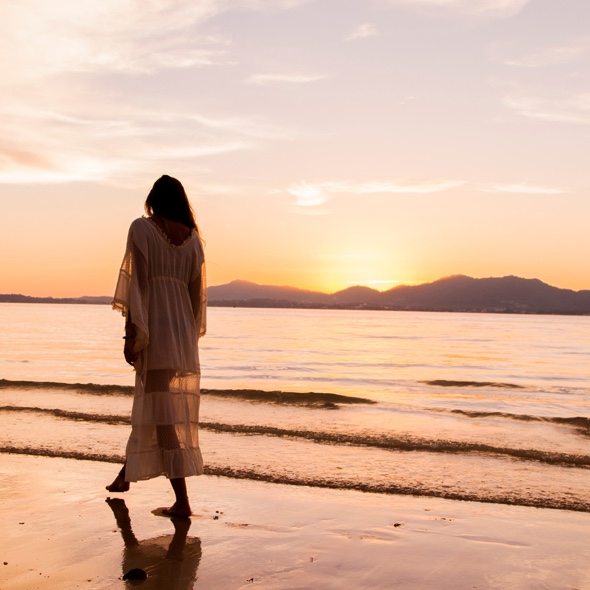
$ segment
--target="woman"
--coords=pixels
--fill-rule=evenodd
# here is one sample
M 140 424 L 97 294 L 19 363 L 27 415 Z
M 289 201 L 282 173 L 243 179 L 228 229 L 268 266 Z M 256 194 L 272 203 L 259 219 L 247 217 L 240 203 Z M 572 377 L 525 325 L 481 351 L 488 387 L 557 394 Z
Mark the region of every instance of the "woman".
M 175 504 L 163 511 L 167 516 L 188 517 L 192 514 L 184 477 L 203 474 L 203 463 L 199 447 L 198 430 L 200 371 L 198 356 L 198 338 L 206 333 L 206 313 L 205 266 L 203 248 L 193 212 L 182 184 L 166 174 L 156 181 L 145 202 L 145 210 L 148 216 L 137 219 L 131 224 L 125 253 L 112 306 L 126 317 L 124 357 L 135 369 L 135 385 L 132 415 L 132 431 L 127 444 L 125 464 L 111 485 L 105 488 L 111 492 L 126 492 L 130 483 L 163 475 L 169 478 L 175 494 Z

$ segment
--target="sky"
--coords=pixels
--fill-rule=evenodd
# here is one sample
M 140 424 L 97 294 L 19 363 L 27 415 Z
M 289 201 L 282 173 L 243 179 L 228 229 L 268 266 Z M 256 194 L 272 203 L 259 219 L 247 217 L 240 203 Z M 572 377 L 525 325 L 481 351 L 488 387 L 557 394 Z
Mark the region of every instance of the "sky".
M 143 203 L 154 181 L 163 173 L 179 178 L 189 193 L 206 246 L 208 283 L 215 286 L 236 279 L 332 292 L 358 284 L 384 290 L 403 284 L 418 284 L 457 274 L 481 277 L 516 275 L 575 290 L 590 289 L 590 167 L 587 162 L 590 133 L 590 2 L 584 0 L 93 0 L 0 0 L 0 292 L 57 297 L 112 294 L 131 221 L 143 214 Z

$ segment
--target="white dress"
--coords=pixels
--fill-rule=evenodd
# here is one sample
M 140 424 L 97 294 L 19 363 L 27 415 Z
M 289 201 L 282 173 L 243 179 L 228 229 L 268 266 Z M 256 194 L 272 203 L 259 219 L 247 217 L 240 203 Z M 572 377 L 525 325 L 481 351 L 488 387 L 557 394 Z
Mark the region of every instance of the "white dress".
M 206 331 L 206 293 L 203 245 L 195 229 L 183 244 L 175 247 L 152 220 L 141 217 L 132 223 L 112 305 L 125 316 L 129 315 L 136 328 L 135 351 L 139 355 L 135 364 L 135 386 L 132 413 L 132 431 L 127 444 L 125 477 L 126 481 L 133 482 L 163 475 L 171 479 L 203 474 L 203 462 L 199 446 L 198 427 L 200 392 L 200 368 L 198 354 L 198 340 Z

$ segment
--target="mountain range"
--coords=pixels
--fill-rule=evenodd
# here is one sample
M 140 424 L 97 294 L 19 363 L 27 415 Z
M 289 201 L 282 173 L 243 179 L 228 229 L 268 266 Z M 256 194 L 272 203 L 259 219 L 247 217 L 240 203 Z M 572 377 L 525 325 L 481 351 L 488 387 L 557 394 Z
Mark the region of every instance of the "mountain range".
M 355 286 L 331 294 L 288 287 L 269 286 L 238 280 L 223 285 L 208 287 L 209 306 L 280 307 L 366 309 L 425 311 L 485 312 L 512 313 L 590 314 L 590 290 L 576 291 L 554 287 L 535 279 L 526 279 L 514 276 L 477 279 L 462 275 L 456 275 L 429 283 L 412 286 L 398 286 L 382 292 L 364 286 Z
M 400 310 L 409 311 L 435 311 L 590 315 L 590 290 L 575 291 L 551 286 L 537 279 L 527 279 L 514 276 L 477 279 L 462 275 L 455 275 L 429 283 L 412 286 L 398 286 L 382 292 L 364 286 L 355 286 L 330 294 L 284 286 L 261 285 L 248 281 L 236 280 L 226 284 L 208 287 L 209 306 L 241 307 Z M 0 295 L 0 302 L 65 303 L 110 304 L 111 297 L 106 296 L 70 298 L 32 297 L 23 295 Z

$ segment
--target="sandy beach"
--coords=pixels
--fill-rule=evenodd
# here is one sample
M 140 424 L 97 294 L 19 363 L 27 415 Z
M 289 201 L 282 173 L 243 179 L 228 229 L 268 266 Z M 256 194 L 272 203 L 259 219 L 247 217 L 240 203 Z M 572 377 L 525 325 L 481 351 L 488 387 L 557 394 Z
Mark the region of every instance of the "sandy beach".
M 241 588 L 290 589 L 392 588 L 483 589 L 590 589 L 590 514 L 510 506 L 297 487 L 205 476 L 188 480 L 195 514 L 190 523 L 158 516 L 152 511 L 171 502 L 171 491 L 163 478 L 133 485 L 129 494 L 107 494 L 103 485 L 110 480 L 117 466 L 96 462 L 3 454 L 0 468 L 4 532 L 1 547 L 0 589 L 9 590 L 96 588 L 236 589 Z M 122 575 L 133 568 L 142 568 L 150 575 L 145 581 L 125 582 Z

